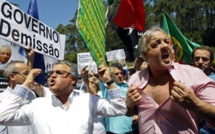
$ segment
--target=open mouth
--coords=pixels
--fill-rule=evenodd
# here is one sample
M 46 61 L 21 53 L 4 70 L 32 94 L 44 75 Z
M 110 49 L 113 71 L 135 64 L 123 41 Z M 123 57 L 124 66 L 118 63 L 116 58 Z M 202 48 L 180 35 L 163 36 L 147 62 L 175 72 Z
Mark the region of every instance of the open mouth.
M 53 79 L 52 78 L 49 82 L 49 86 L 54 86 L 55 84 L 55 80 Z
M 169 63 L 171 59 L 170 60 L 170 56 L 167 52 L 165 55 L 164 53 L 161 57 L 162 59 L 165 63 Z
M 163 56 L 162 54 L 162 59 L 168 59 L 169 58 L 169 54 L 164 54 Z

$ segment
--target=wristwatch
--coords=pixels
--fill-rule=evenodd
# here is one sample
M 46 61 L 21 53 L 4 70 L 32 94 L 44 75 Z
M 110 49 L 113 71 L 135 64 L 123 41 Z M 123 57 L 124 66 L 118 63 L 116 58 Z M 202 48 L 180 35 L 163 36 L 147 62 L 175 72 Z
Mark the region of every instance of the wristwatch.
M 115 82 L 112 80 L 109 81 L 105 83 L 109 86 L 113 83 Z

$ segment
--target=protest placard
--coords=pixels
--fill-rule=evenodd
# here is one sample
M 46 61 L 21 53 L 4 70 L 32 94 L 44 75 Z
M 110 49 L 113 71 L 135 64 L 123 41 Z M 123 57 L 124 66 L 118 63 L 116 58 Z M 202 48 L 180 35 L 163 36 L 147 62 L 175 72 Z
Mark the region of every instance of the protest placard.
M 97 72 L 97 66 L 90 53 L 91 52 L 87 52 L 83 53 L 78 53 L 77 56 L 78 72 L 79 76 L 81 72 L 81 69 L 87 65 L 88 65 L 88 70 L 91 71 Z
M 21 46 L 25 48 L 32 47 L 35 51 L 36 52 L 61 60 L 63 60 L 64 56 L 65 40 L 65 35 L 61 35 L 56 31 L 51 28 L 40 21 L 24 12 L 15 6 L 6 1 L 0 1 L 0 11 L 1 9 L 0 16 L 0 38 L 2 38 L 12 42 Z

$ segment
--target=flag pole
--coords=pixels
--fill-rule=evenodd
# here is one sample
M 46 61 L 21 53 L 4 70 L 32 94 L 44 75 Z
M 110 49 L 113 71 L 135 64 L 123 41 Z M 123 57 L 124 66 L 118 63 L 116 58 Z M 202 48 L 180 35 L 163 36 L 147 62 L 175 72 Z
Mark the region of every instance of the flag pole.
M 107 14 L 108 16 L 110 6 L 108 6 L 106 11 L 105 16 L 106 20 L 105 27 L 105 29 L 108 23 Z

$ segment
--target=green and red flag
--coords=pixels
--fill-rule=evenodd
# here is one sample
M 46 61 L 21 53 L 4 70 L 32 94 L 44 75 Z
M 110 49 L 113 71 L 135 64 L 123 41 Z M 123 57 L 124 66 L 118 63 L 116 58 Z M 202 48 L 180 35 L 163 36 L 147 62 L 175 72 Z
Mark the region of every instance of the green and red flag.
M 137 30 L 142 32 L 144 30 L 145 22 L 145 15 L 144 0 L 121 0 L 119 8 L 116 15 L 113 20 L 114 24 L 122 28 L 133 28 Z
M 136 55 L 135 54 L 135 47 L 138 43 L 139 38 L 138 33 L 144 31 L 145 23 L 145 13 L 144 0 L 121 0 L 120 4 L 109 18 L 109 22 L 113 25 L 114 29 L 116 30 L 118 35 L 125 45 L 126 48 L 128 53 L 127 60 L 130 61 L 134 61 Z
M 185 64 L 190 64 L 192 63 L 191 54 L 194 48 L 199 47 L 200 45 L 189 40 L 183 35 L 171 19 L 168 15 L 164 9 L 163 11 L 163 29 L 170 37 L 171 38 L 174 50 L 176 63 L 177 62 Z

